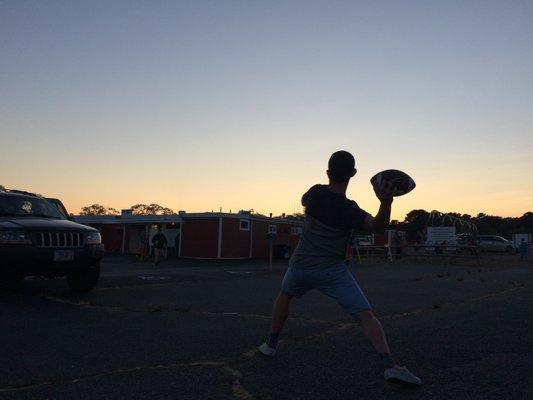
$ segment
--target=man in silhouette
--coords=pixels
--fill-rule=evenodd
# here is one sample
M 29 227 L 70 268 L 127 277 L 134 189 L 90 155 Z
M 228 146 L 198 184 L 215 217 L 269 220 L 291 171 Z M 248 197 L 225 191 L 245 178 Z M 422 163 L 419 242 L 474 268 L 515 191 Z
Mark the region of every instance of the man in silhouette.
M 275 355 L 279 336 L 289 313 L 289 306 L 294 297 L 300 298 L 309 290 L 316 289 L 337 301 L 342 308 L 361 322 L 363 331 L 370 341 L 383 362 L 384 376 L 387 381 L 420 386 L 422 381 L 404 367 L 400 367 L 392 357 L 382 326 L 373 313 L 369 303 L 344 261 L 345 251 L 353 229 L 362 229 L 372 232 L 384 229 L 390 222 L 391 205 L 395 193 L 391 183 L 386 181 L 379 187 L 374 187 L 374 191 L 381 204 L 378 212 L 375 218 L 360 208 L 357 203 L 345 197 L 349 181 L 356 173 L 354 156 L 345 151 L 337 151 L 329 159 L 327 174 L 330 184 L 313 186 L 302 196 L 302 204 L 305 208 L 305 222 L 300 241 L 289 261 L 289 267 L 284 277 L 281 289 L 273 307 L 272 328 L 266 342 L 259 347 L 260 354 L 271 357 Z
M 518 251 L 520 255 L 520 261 L 528 261 L 528 244 L 523 237 L 521 240 L 521 242 L 518 248 Z
M 156 234 L 152 238 L 151 242 L 153 247 L 154 253 L 154 266 L 157 266 L 160 262 L 161 257 L 164 256 L 167 244 L 167 240 L 165 236 L 162 232 L 161 226 L 158 226 L 158 230 Z

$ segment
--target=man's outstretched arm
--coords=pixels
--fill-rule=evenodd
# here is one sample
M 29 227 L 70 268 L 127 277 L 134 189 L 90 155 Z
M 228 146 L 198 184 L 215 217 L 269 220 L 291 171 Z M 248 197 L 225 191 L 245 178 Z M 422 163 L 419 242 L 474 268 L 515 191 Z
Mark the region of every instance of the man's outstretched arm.
M 381 231 L 387 227 L 390 222 L 391 207 L 392 201 L 387 202 L 381 202 L 379 210 L 375 217 L 369 215 L 365 218 L 364 225 L 364 230 L 368 232 L 374 232 Z
M 383 181 L 380 187 L 373 186 L 376 196 L 380 201 L 380 207 L 378 212 L 375 217 L 369 215 L 365 218 L 364 225 L 364 229 L 369 232 L 373 232 L 380 231 L 387 227 L 390 222 L 391 206 L 393 201 L 394 189 L 392 183 L 387 181 Z

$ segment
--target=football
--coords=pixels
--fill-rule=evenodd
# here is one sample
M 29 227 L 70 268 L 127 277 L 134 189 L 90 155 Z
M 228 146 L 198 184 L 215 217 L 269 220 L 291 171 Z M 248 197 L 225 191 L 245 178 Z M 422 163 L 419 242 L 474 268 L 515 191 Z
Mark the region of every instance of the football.
M 391 169 L 380 172 L 372 177 L 370 181 L 373 186 L 380 186 L 383 181 L 387 181 L 392 182 L 394 188 L 396 192 L 393 196 L 399 196 L 404 195 L 412 191 L 416 186 L 415 182 L 410 176 L 403 172 L 398 170 Z

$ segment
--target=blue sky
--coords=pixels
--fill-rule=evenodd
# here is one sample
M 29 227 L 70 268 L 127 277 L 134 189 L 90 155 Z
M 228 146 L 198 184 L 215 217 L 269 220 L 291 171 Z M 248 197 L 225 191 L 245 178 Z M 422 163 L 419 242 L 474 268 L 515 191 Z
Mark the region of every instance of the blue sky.
M 0 6 L 0 140 L 0 184 L 61 197 L 73 212 L 94 201 L 121 209 L 138 202 L 158 202 L 171 208 L 192 211 L 251 208 L 264 212 L 293 212 L 301 195 L 312 184 L 323 181 L 328 155 L 341 148 L 355 153 L 360 171 L 347 193 L 371 212 L 378 208 L 367 179 L 380 170 L 397 167 L 411 174 L 419 186 L 413 193 L 396 201 L 394 215 L 399 218 L 412 208 L 519 216 L 533 205 L 533 45 L 533 2 L 519 1 L 262 2 L 254 1 L 171 2 L 149 1 L 74 2 L 70 1 L 1 1 Z

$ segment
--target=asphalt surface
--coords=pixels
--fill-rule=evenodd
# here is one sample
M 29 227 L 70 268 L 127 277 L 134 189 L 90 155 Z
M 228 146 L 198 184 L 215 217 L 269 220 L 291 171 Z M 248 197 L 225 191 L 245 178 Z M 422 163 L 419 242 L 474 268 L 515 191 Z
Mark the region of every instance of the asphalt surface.
M 315 292 L 295 301 L 275 359 L 264 359 L 255 350 L 269 332 L 269 315 L 284 269 L 283 263 L 268 273 L 264 264 L 255 262 L 195 263 L 165 261 L 160 267 L 127 259 L 111 258 L 103 262 L 103 275 L 97 289 L 86 295 L 71 295 L 64 280 L 27 279 L 19 291 L 0 295 L 0 399 L 292 399 L 531 399 L 533 395 L 531 350 L 533 342 L 531 285 L 533 281 L 533 267 L 504 261 L 484 266 L 436 265 L 427 262 L 369 263 L 351 268 L 386 329 L 394 356 L 424 380 L 424 386 L 418 389 L 399 388 L 384 383 L 382 365 L 356 322 L 329 299 Z

